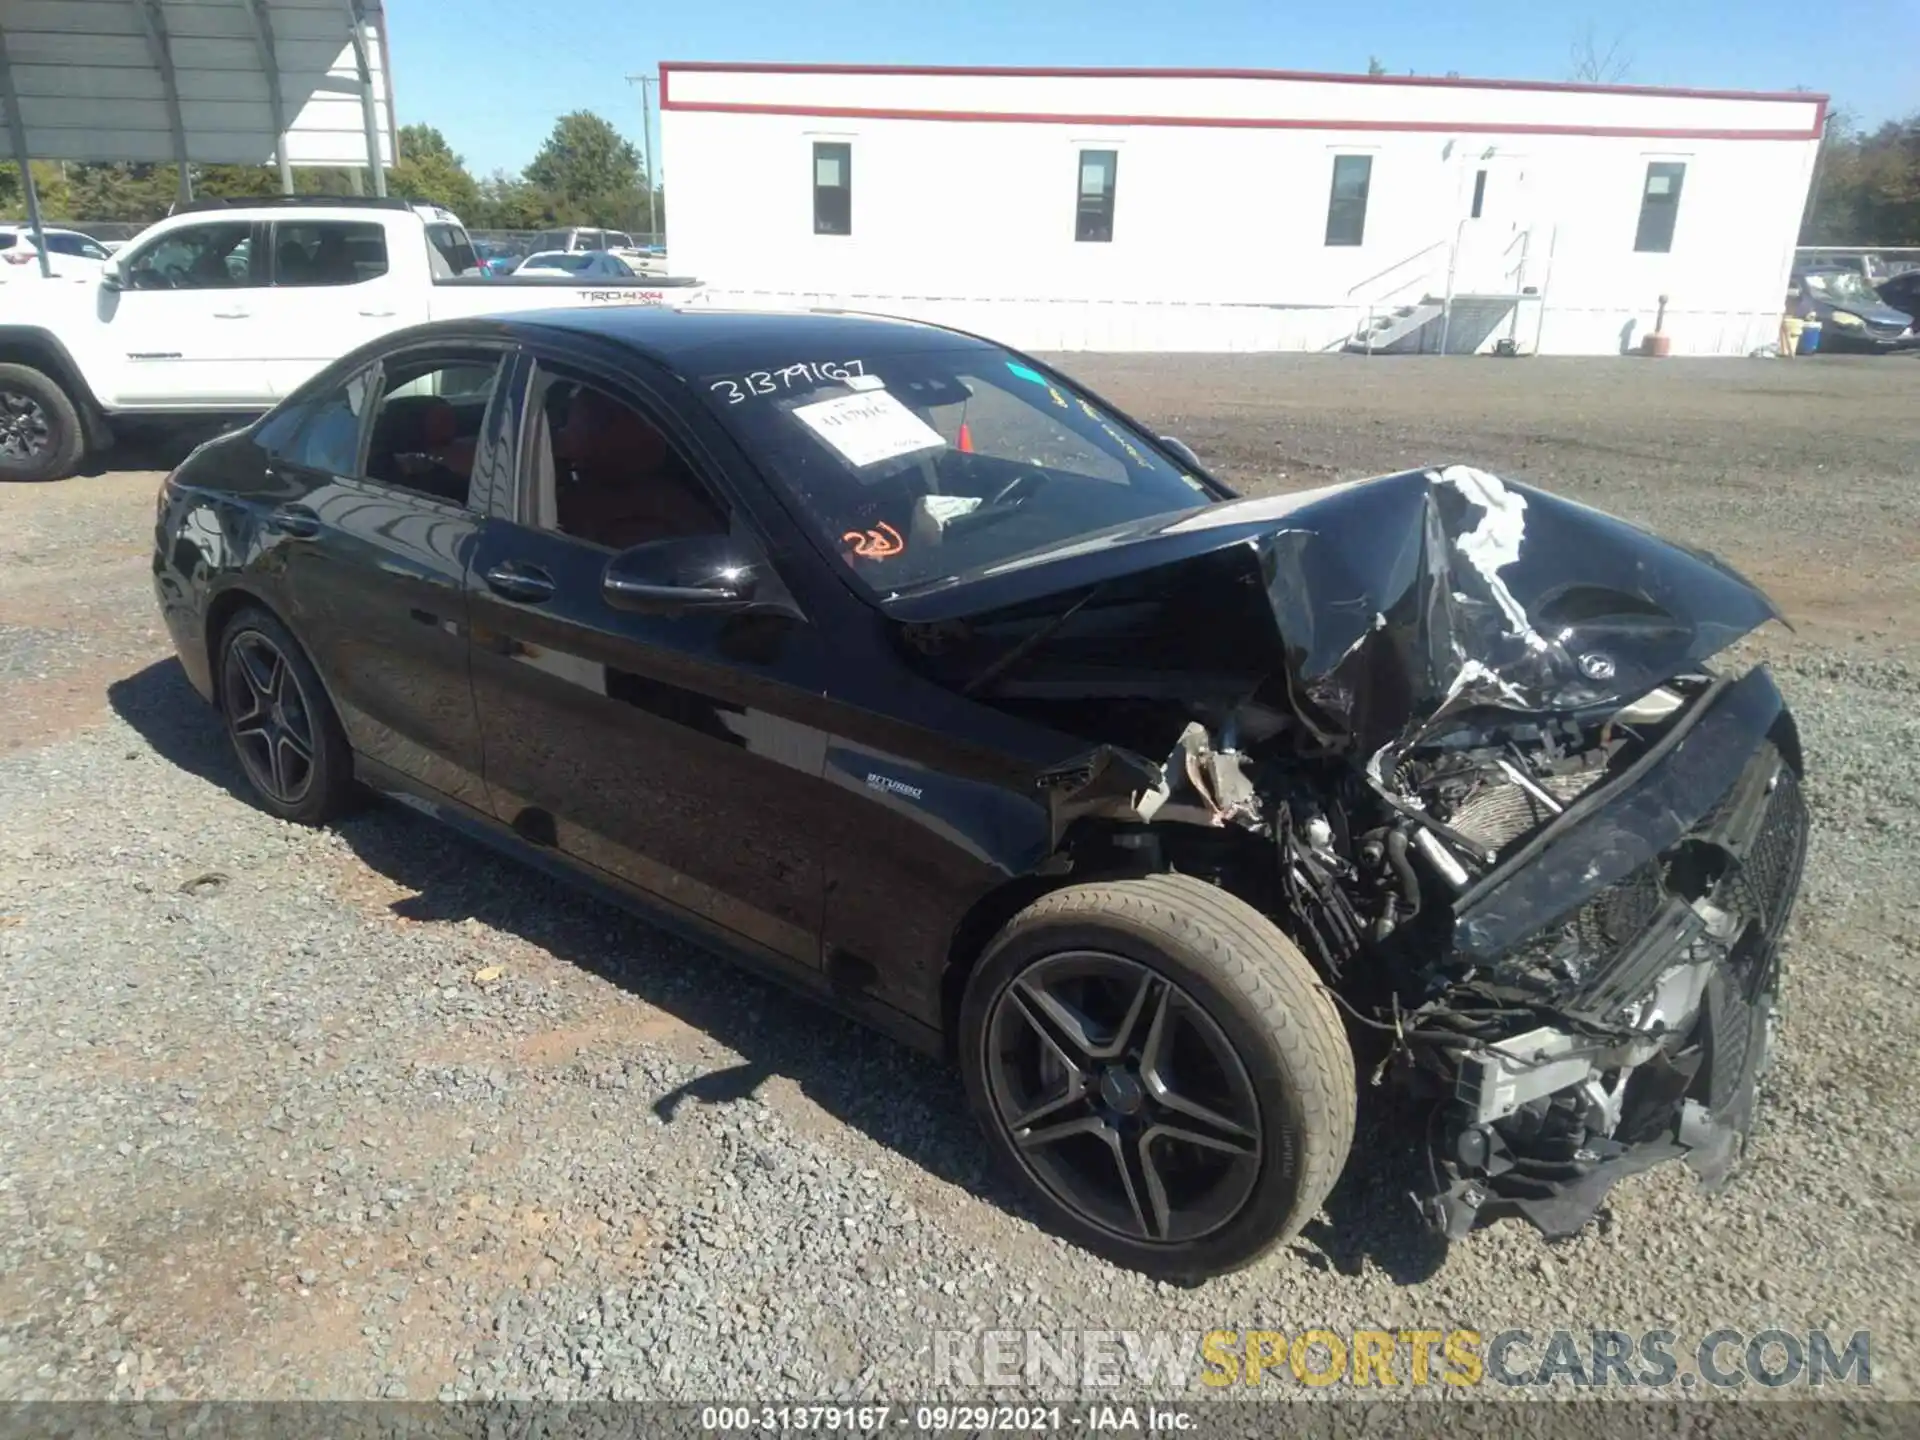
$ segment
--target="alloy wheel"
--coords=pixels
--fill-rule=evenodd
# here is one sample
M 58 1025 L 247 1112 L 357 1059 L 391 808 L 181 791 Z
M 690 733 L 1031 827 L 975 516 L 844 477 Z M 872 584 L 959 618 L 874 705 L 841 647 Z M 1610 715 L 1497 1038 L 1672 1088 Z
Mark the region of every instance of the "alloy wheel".
M 227 649 L 224 677 L 230 727 L 242 763 L 251 781 L 270 798 L 285 806 L 297 805 L 313 782 L 315 741 L 312 710 L 297 673 L 277 644 L 258 632 L 249 630 L 237 635 Z
M 1167 1244 L 1189 1242 L 1223 1227 L 1244 1208 L 1260 1173 L 1263 1144 L 1258 1102 L 1245 1066 L 1220 1026 L 1183 988 L 1149 966 L 1109 952 L 1085 950 L 1047 955 L 1015 976 L 998 995 L 983 1034 L 984 1070 L 993 1107 L 1022 1164 L 1048 1192 L 1093 1223 L 1131 1240 Z
M 0 457 L 13 460 L 30 460 L 46 454 L 54 443 L 52 424 L 45 409 L 37 399 L 23 391 L 0 391 Z

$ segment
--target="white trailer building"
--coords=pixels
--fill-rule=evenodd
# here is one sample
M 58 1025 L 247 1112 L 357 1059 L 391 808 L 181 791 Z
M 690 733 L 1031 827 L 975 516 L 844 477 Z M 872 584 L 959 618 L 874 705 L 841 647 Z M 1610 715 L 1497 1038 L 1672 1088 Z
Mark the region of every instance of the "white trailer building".
M 734 303 L 844 306 L 943 321 L 1035 349 L 1164 350 L 1489 349 L 1506 340 L 1523 353 L 1604 354 L 1636 348 L 1657 322 L 1675 354 L 1744 354 L 1777 338 L 1789 267 L 1825 117 L 1826 97 L 1521 82 L 1247 71 L 1044 70 L 671 63 L 661 65 L 662 145 L 673 171 L 670 244 L 674 265 Z

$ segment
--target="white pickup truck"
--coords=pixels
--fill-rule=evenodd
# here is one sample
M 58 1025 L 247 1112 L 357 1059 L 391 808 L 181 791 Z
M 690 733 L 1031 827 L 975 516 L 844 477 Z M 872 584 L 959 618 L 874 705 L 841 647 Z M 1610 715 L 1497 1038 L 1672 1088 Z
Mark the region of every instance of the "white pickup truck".
M 115 421 L 214 420 L 260 413 L 346 351 L 396 329 L 432 320 L 551 308 L 683 304 L 700 290 L 696 281 L 666 278 L 582 281 L 557 276 L 487 276 L 478 265 L 465 229 L 451 212 L 398 200 L 295 197 L 287 200 L 195 203 L 152 225 L 91 271 L 8 288 L 0 298 L 0 481 L 59 479 L 112 442 Z

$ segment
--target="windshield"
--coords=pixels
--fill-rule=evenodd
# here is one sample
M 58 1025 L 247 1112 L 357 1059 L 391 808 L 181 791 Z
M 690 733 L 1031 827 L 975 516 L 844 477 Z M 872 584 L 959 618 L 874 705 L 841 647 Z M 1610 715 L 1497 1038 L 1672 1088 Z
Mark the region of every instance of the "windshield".
M 1146 436 L 1066 384 L 995 347 L 969 346 L 706 375 L 697 387 L 764 471 L 789 492 L 818 536 L 862 582 L 882 593 L 900 591 L 1067 542 L 1114 525 L 1194 508 L 1218 498 L 1205 483 L 1168 462 Z
M 1851 271 L 1809 272 L 1804 278 L 1807 289 L 1826 301 L 1850 304 L 1874 304 L 1879 298 L 1861 274 Z

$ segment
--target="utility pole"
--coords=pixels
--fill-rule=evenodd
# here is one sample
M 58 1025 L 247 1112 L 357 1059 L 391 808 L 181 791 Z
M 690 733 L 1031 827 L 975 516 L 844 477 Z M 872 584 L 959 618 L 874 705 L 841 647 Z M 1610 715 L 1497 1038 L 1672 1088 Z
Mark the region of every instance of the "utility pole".
M 656 83 L 658 77 L 643 74 L 626 76 L 628 83 L 638 83 L 640 88 L 642 119 L 641 149 L 645 183 L 647 228 L 651 240 L 657 244 L 658 239 L 654 200 L 656 178 L 654 172 L 651 139 L 651 109 L 649 101 L 649 87 Z

